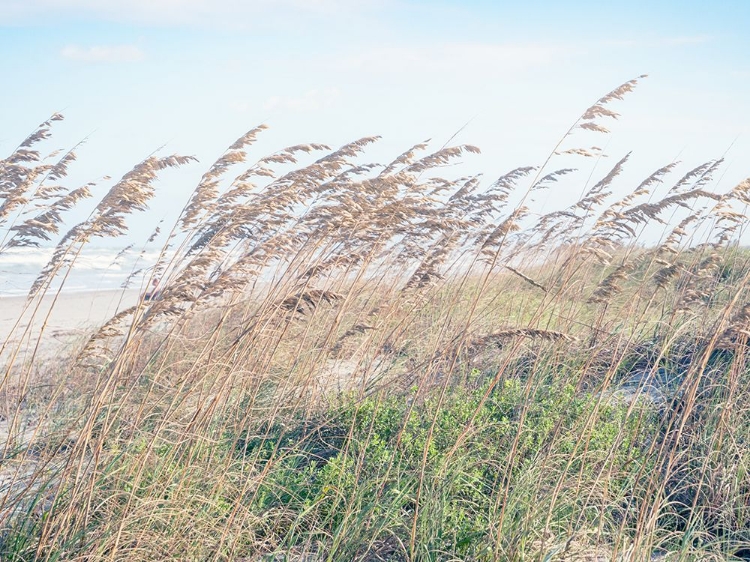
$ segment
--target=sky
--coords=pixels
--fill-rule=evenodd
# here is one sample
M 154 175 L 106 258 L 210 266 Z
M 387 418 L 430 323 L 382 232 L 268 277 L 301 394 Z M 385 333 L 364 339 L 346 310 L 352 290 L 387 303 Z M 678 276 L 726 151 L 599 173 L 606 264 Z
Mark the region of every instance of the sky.
M 483 155 L 468 157 L 460 173 L 481 171 L 490 179 L 518 166 L 540 164 L 577 117 L 600 96 L 632 77 L 649 74 L 633 94 L 613 107 L 622 115 L 602 143 L 612 163 L 632 149 L 629 172 L 634 180 L 677 158 L 688 168 L 725 155 L 728 162 L 718 187 L 727 189 L 750 173 L 750 0 L 632 2 L 331 0 L 0 0 L 0 109 L 0 154 L 5 155 L 52 112 L 62 112 L 67 119 L 54 128 L 53 147 L 66 149 L 85 139 L 69 180 L 83 183 L 107 175 L 118 177 L 155 150 L 198 156 L 200 163 L 164 178 L 151 215 L 166 217 L 185 200 L 203 171 L 239 135 L 261 122 L 270 126 L 257 147 L 257 156 L 298 142 L 320 142 L 336 146 L 366 135 L 382 135 L 382 140 L 370 152 L 373 161 L 382 161 L 429 137 L 438 147 L 448 141 L 478 145 Z M 152 216 L 135 218 L 134 233 L 142 233 L 154 225 Z M 604 173 L 606 164 L 582 162 L 590 166 Z

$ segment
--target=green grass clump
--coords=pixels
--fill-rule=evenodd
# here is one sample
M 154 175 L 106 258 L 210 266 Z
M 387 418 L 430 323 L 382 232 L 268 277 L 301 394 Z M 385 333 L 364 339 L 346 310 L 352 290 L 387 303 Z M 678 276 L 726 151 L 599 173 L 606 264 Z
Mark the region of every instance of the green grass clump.
M 568 466 L 567 460 L 597 402 L 592 396 L 576 396 L 571 386 L 545 386 L 529 397 L 516 378 L 493 390 L 486 401 L 487 384 L 472 389 L 452 388 L 440 398 L 436 392 L 418 399 L 411 393 L 396 398 L 372 397 L 362 401 L 348 401 L 323 415 L 326 420 L 311 426 L 308 420 L 251 445 L 242 440 L 242 453 L 272 463 L 257 496 L 257 510 L 284 510 L 292 525 L 277 527 L 277 540 L 288 548 L 316 544 L 335 559 L 367 557 L 367 549 L 392 548 L 394 544 L 419 544 L 419 558 L 451 559 L 457 557 L 490 558 L 497 548 L 520 557 L 533 547 L 512 540 L 551 514 L 551 532 L 569 533 L 569 521 L 578 519 L 581 525 L 596 527 L 600 521 L 575 501 L 557 504 L 551 513 L 547 511 L 555 477 L 566 471 L 579 475 L 582 488 L 589 490 L 605 466 L 645 461 L 649 440 L 657 437 L 654 426 L 636 433 L 633 418 L 628 423 L 625 404 L 602 407 L 589 434 L 587 455 Z M 629 492 L 627 480 L 610 482 L 610 492 L 626 498 Z M 498 488 L 508 489 L 507 503 L 498 501 Z M 416 497 L 420 489 L 420 504 L 417 510 Z M 499 546 L 496 542 L 498 535 L 505 538 Z

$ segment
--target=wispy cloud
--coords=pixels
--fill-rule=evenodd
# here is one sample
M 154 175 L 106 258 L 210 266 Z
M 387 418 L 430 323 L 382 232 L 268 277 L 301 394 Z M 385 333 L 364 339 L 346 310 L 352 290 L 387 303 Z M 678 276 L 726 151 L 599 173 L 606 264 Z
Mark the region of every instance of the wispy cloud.
M 416 46 L 382 47 L 351 55 L 340 61 L 340 65 L 344 70 L 398 71 L 438 73 L 448 75 L 464 74 L 479 71 L 503 72 L 521 70 L 528 67 L 548 64 L 563 55 L 570 54 L 572 49 L 564 46 L 528 44 L 454 43 L 448 43 L 429 46 Z
M 683 45 L 704 44 L 712 41 L 713 37 L 709 35 L 695 35 L 693 36 L 684 36 L 666 37 L 662 39 L 662 43 L 669 45 Z
M 77 61 L 101 63 L 126 62 L 136 62 L 144 59 L 145 55 L 141 49 L 134 45 L 116 45 L 83 47 L 75 45 L 68 45 L 61 50 L 60 55 L 64 58 Z
M 681 36 L 646 37 L 640 38 L 612 39 L 605 42 L 605 45 L 621 47 L 639 47 L 650 48 L 670 46 L 682 46 L 706 44 L 714 40 L 714 36 L 702 34 L 701 35 Z
M 255 18 L 275 17 L 288 19 L 302 14 L 328 17 L 338 14 L 352 13 L 364 9 L 380 9 L 380 5 L 391 0 L 0 0 L 0 22 L 26 22 L 41 18 L 81 18 L 158 25 L 183 25 L 244 27 L 256 22 Z
M 308 91 L 302 95 L 296 96 L 273 96 L 267 99 L 263 104 L 263 108 L 268 111 L 279 110 L 305 112 L 318 110 L 333 106 L 339 99 L 341 95 L 339 90 L 335 88 L 330 88 L 326 89 L 313 89 Z

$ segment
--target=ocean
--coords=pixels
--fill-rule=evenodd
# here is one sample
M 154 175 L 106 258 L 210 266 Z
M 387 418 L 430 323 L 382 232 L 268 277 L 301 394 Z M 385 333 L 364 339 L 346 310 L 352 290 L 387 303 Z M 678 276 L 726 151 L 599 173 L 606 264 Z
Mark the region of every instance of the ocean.
M 141 252 L 136 249 L 87 247 L 76 260 L 63 285 L 63 292 L 121 290 L 129 277 L 128 288 L 138 289 L 142 287 L 158 257 L 158 251 Z M 0 252 L 0 296 L 22 296 L 27 294 L 34 281 L 51 258 L 54 248 L 10 248 Z M 53 283 L 51 289 L 56 290 L 60 287 L 66 271 L 61 271 Z

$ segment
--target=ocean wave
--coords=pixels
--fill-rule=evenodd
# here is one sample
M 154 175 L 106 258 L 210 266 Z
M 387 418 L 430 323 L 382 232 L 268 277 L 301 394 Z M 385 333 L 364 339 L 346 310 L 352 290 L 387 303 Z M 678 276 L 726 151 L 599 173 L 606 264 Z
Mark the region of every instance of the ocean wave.
M 148 274 L 148 269 L 158 260 L 159 252 L 155 251 L 142 252 L 120 248 L 87 248 L 75 260 L 71 269 L 67 271 L 63 291 L 68 292 L 95 290 L 121 290 L 121 286 L 133 272 L 140 272 L 128 283 L 132 287 L 139 287 L 144 276 Z M 11 248 L 0 253 L 0 295 L 11 296 L 25 295 L 52 256 L 55 248 Z M 54 291 L 60 287 L 60 280 L 56 278 L 49 290 Z

